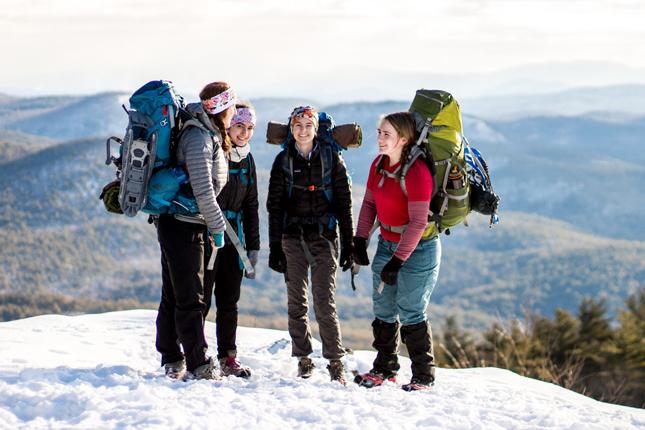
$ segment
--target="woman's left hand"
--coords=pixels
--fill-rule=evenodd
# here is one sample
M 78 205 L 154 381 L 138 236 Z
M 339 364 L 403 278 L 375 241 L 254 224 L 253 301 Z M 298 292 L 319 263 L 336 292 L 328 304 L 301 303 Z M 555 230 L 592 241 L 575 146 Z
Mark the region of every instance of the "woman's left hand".
M 391 285 L 395 285 L 397 280 L 398 274 L 399 271 L 404 262 L 397 257 L 393 256 L 383 268 L 381 272 L 381 280 L 386 284 Z

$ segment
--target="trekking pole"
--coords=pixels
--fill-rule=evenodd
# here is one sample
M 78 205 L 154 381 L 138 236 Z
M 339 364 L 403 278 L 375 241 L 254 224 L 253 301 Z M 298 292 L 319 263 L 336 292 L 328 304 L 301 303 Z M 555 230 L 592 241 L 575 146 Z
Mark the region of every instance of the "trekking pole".
M 353 291 L 356 291 L 355 280 L 355 276 L 357 276 L 360 271 L 360 265 L 353 263 L 352 262 L 352 266 L 350 270 L 351 274 L 351 284 Z
M 211 244 L 212 250 L 212 252 L 209 261 L 207 265 L 207 270 L 211 271 L 212 269 L 213 271 L 215 261 L 216 259 L 218 248 L 214 246 L 214 243 Z
M 245 270 L 247 274 L 252 276 L 255 274 L 255 270 L 248 257 L 245 251 L 243 246 L 228 219 L 224 218 L 225 223 L 226 227 L 226 233 L 232 243 L 236 249 L 240 258 L 242 261 Z

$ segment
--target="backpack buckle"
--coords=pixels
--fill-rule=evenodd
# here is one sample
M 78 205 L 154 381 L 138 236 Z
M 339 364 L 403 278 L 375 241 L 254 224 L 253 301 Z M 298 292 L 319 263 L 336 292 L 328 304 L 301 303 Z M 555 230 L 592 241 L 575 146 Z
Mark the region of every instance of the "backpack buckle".
M 316 187 L 315 185 L 311 185 L 307 187 L 308 191 L 316 191 Z

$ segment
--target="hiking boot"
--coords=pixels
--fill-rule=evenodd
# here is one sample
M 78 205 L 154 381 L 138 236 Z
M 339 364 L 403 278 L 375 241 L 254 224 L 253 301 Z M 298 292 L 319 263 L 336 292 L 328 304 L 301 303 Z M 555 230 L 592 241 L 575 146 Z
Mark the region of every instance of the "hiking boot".
M 343 385 L 346 385 L 346 382 L 344 374 L 344 366 L 340 360 L 331 360 L 327 368 L 329 372 L 332 381 L 337 381 Z
M 164 364 L 164 368 L 166 377 L 173 379 L 182 379 L 186 371 L 186 367 L 185 360 L 181 358 L 181 360 L 169 363 Z
M 209 357 L 207 362 L 199 366 L 191 372 L 192 371 L 187 371 L 185 375 L 185 380 L 208 380 L 219 379 L 218 375 L 216 374 L 213 359 Z
M 428 390 L 434 385 L 434 381 L 429 379 L 414 378 L 413 376 L 410 383 L 404 384 L 401 388 L 405 391 L 419 391 Z
M 369 372 L 364 374 L 356 374 L 354 381 L 356 383 L 360 386 L 367 388 L 371 388 L 375 387 L 380 386 L 386 381 L 392 382 L 396 382 L 396 374 L 392 373 L 386 374 L 376 371 L 374 369 Z
M 221 376 L 234 376 L 244 378 L 248 378 L 251 376 L 251 372 L 248 367 L 244 367 L 236 360 L 236 356 L 233 355 L 219 359 L 220 368 L 220 372 Z
M 313 370 L 315 366 L 312 360 L 308 357 L 304 356 L 299 358 L 298 367 L 298 377 L 306 379 L 312 376 Z

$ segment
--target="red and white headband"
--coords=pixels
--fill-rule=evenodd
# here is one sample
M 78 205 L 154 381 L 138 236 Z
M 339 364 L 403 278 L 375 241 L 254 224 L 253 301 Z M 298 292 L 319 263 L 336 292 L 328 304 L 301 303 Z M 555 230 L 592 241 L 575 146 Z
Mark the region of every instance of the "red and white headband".
M 214 96 L 206 100 L 202 100 L 202 105 L 205 111 L 210 114 L 214 115 L 224 111 L 230 107 L 235 105 L 237 98 L 235 93 L 231 87 L 221 93 Z

